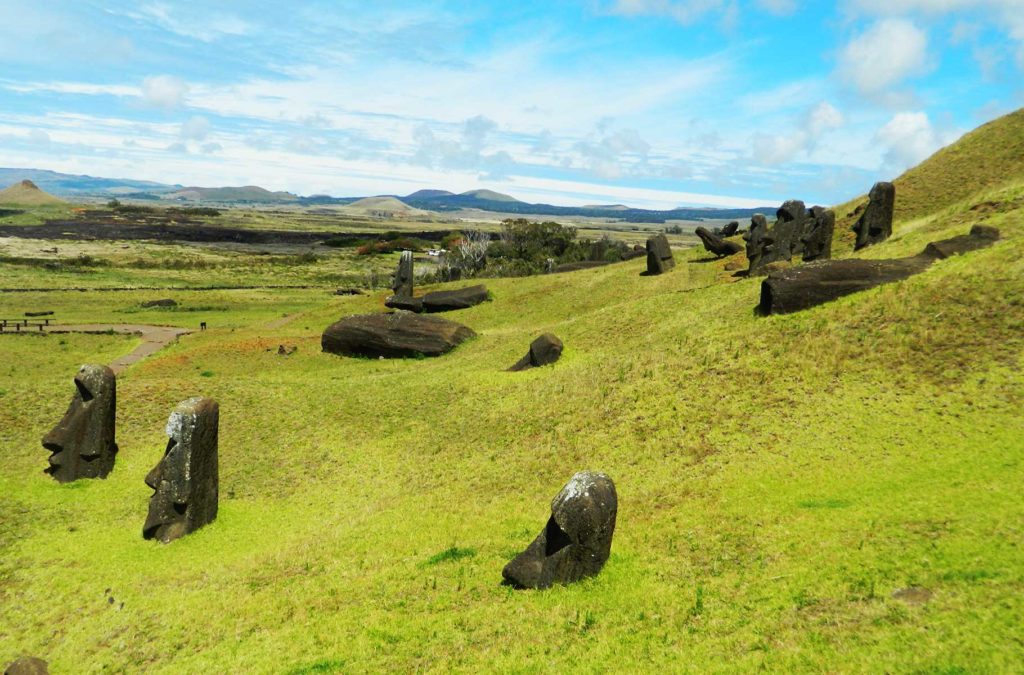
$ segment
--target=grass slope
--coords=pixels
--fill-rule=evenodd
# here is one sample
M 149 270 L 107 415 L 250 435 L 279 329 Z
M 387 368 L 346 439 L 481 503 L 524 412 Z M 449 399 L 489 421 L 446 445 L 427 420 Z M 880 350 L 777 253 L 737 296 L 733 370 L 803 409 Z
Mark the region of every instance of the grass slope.
M 308 673 L 393 670 L 597 670 L 917 672 L 1011 671 L 1024 661 L 1018 628 L 1024 621 L 1024 381 L 1024 186 L 1023 182 L 986 192 L 899 227 L 894 239 L 867 252 L 883 258 L 918 250 L 928 240 L 960 233 L 977 221 L 1001 227 L 1005 239 L 991 248 L 937 263 L 919 276 L 794 315 L 756 318 L 758 280 L 734 280 L 697 250 L 681 254 L 675 272 L 642 278 L 643 260 L 565 275 L 487 281 L 496 300 L 452 315 L 480 335 L 441 359 L 390 361 L 333 357 L 319 352 L 320 330 L 341 315 L 379 310 L 382 297 L 334 298 L 297 291 L 217 294 L 223 321 L 130 368 L 118 381 L 119 463 L 109 479 L 59 486 L 41 473 L 46 455 L 38 440 L 63 414 L 78 363 L 109 358 L 130 346 L 117 336 L 0 336 L 0 491 L 6 496 L 0 529 L 0 662 L 26 652 L 46 657 L 54 670 Z M 599 577 L 545 592 L 515 592 L 499 585 L 501 566 L 542 529 L 551 498 L 576 469 L 606 470 L 619 486 L 620 513 L 611 560 Z M 167 547 L 141 540 L 149 490 L 142 479 L 163 453 L 166 416 L 176 402 L 200 392 L 221 402 L 221 511 L 216 523 Z M 114 293 L 41 294 L 69 317 L 88 310 L 94 320 L 119 320 L 138 295 Z M 520 373 L 503 372 L 543 330 L 559 334 L 568 349 L 556 366 Z M 929 589 L 931 601 L 915 605 L 892 597 L 895 590 L 915 586 Z M 300 347 L 291 358 L 275 354 L 281 343 Z M 167 323 L 194 319 L 169 312 Z

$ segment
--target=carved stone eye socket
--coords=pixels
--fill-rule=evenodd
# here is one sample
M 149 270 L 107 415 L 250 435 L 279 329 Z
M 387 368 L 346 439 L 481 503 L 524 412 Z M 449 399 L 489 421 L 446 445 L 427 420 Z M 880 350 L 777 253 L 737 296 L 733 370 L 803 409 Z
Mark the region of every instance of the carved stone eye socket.
M 85 402 L 92 400 L 94 396 L 80 379 L 76 377 L 74 378 L 74 382 L 81 398 Z
M 552 516 L 547 523 L 545 535 L 545 556 L 551 556 L 570 545 L 572 542 L 568 534 L 564 532 Z

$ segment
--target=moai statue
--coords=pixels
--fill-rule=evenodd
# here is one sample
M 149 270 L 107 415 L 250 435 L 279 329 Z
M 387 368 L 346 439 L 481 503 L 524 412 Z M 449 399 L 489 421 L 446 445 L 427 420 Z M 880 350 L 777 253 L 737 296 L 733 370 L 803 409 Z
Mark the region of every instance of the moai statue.
M 768 230 L 767 218 L 762 214 L 753 214 L 750 227 L 743 236 L 746 246 L 746 254 L 749 262 L 748 275 L 755 275 L 768 261 L 764 260 L 766 252 L 774 241 Z
M 872 188 L 869 194 L 869 202 L 861 216 L 853 228 L 856 234 L 855 250 L 865 247 L 885 240 L 891 235 L 895 202 L 895 186 L 889 182 L 877 182 Z
M 803 251 L 803 244 L 801 240 L 806 225 L 807 215 L 805 203 L 799 200 L 788 200 L 777 210 L 777 221 L 772 230 L 774 242 L 772 248 L 772 261 L 790 261 L 793 256 L 802 255 Z
M 832 210 L 819 206 L 815 206 L 810 211 L 810 216 L 807 221 L 801 241 L 803 245 L 803 261 L 808 262 L 831 258 L 831 249 L 835 223 L 835 214 Z
M 181 402 L 170 415 L 166 428 L 169 439 L 163 458 L 146 477 L 145 483 L 155 491 L 150 500 L 148 514 L 143 530 L 143 537 L 167 543 L 193 531 L 214 520 L 218 509 L 218 436 L 219 406 L 213 399 L 194 397 Z
M 701 240 L 705 249 L 719 257 L 730 256 L 744 249 L 739 243 L 725 239 L 714 234 L 704 227 L 697 227 L 695 233 Z
M 82 366 L 74 378 L 75 393 L 63 418 L 42 440 L 43 447 L 50 452 L 49 466 L 45 471 L 62 484 L 82 478 L 105 478 L 113 468 L 118 447 L 115 440 L 116 381 L 113 371 L 108 366 L 88 364 Z
M 563 342 L 556 336 L 550 333 L 544 333 L 531 343 L 528 353 L 509 369 L 511 373 L 552 364 L 559 360 L 564 348 Z
M 646 245 L 647 255 L 647 271 L 648 275 L 656 275 L 661 274 L 675 267 L 674 258 L 668 241 L 664 234 L 658 234 L 647 239 Z
M 392 286 L 395 296 L 400 297 L 412 297 L 414 280 L 413 273 L 413 255 L 411 251 L 402 251 Z
M 739 229 L 739 221 L 730 221 L 727 225 L 723 226 L 717 234 L 721 237 L 729 237 L 733 236 L 737 234 Z
M 603 473 L 585 471 L 575 474 L 551 502 L 551 515 L 545 527 L 527 549 L 507 564 L 502 573 L 504 583 L 519 588 L 547 588 L 556 583 L 567 584 L 598 574 L 609 557 L 617 512 L 617 496 L 613 480 Z

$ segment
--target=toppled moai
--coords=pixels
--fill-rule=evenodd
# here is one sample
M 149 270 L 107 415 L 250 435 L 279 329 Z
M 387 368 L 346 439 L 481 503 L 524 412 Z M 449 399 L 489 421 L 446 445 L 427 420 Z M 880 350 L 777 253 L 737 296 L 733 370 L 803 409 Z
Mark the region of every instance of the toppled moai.
M 551 502 L 551 514 L 546 525 L 529 547 L 506 565 L 502 571 L 503 583 L 519 588 L 545 589 L 555 584 L 568 584 L 599 573 L 609 558 L 617 513 L 617 496 L 613 480 L 603 473 L 585 471 L 576 473 Z
M 45 471 L 62 484 L 82 478 L 105 478 L 113 468 L 118 447 L 115 440 L 116 379 L 112 370 L 106 366 L 93 364 L 82 365 L 74 378 L 75 392 L 66 413 L 61 420 L 42 440 L 43 447 L 50 452 L 49 466 Z
M 819 206 L 815 206 L 810 210 L 801 240 L 803 247 L 803 261 L 808 262 L 831 258 L 831 251 L 835 222 L 835 214 L 832 210 Z
M 736 242 L 725 239 L 714 234 L 704 227 L 697 227 L 695 233 L 701 240 L 705 249 L 719 257 L 731 256 L 743 250 L 743 246 Z
M 322 334 L 321 345 L 324 352 L 350 356 L 401 358 L 424 356 L 439 356 L 449 352 L 464 341 L 476 335 L 474 331 L 463 325 L 440 317 L 402 312 L 397 313 L 357 315 L 346 317 L 328 327 Z
M 872 188 L 869 194 L 869 202 L 853 228 L 856 234 L 855 250 L 886 240 L 891 235 L 893 222 L 895 202 L 895 186 L 889 182 L 877 182 Z
M 664 234 L 658 234 L 647 239 L 646 243 L 647 259 L 647 275 L 656 275 L 661 274 L 675 267 L 674 258 L 668 241 Z
M 560 357 L 564 347 L 562 341 L 556 336 L 550 333 L 544 333 L 531 343 L 528 353 L 508 370 L 516 372 L 555 363 Z
M 143 537 L 167 543 L 196 530 L 214 520 L 218 510 L 218 441 L 219 407 L 216 401 L 208 398 L 194 397 L 179 403 L 168 419 L 166 432 L 169 438 L 163 458 L 146 477 L 145 482 L 154 492 L 150 499 L 148 515 L 143 528 Z
M 392 289 L 395 296 L 402 297 L 411 297 L 413 294 L 414 278 L 413 261 L 413 255 L 411 251 L 402 251 L 392 285 Z

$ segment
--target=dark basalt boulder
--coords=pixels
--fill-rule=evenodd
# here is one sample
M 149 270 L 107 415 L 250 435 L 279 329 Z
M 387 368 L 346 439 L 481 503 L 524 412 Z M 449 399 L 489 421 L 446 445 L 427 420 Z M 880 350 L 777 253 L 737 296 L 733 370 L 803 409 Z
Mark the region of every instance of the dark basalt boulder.
M 696 235 L 700 238 L 706 250 L 714 254 L 719 257 L 723 257 L 733 255 L 743 250 L 743 246 L 736 242 L 729 241 L 719 237 L 712 233 L 704 227 L 698 227 L 695 231 Z
M 4 675 L 48 675 L 49 673 L 47 662 L 37 657 L 25 656 L 19 658 L 7 666 L 4 671 Z
M 895 202 L 895 186 L 889 182 L 878 182 L 872 188 L 869 194 L 869 202 L 853 228 L 856 234 L 855 250 L 883 241 L 891 236 Z
M 413 255 L 411 251 L 402 251 L 393 281 L 392 286 L 395 295 L 401 297 L 411 297 L 413 294 L 414 274 L 413 265 Z
M 165 298 L 166 299 L 161 299 L 146 301 L 140 304 L 143 308 L 164 307 L 170 307 L 177 306 L 178 303 L 173 299 Z
M 997 228 L 974 226 L 969 234 L 931 243 L 918 255 L 900 259 L 880 260 L 846 259 L 814 262 L 771 274 L 762 282 L 760 302 L 756 311 L 761 315 L 789 313 L 813 307 L 846 295 L 910 277 L 923 271 L 936 260 L 990 246 L 1000 237 Z
M 115 441 L 116 380 L 112 370 L 106 366 L 94 364 L 82 365 L 74 378 L 75 392 L 66 413 L 61 420 L 42 440 L 43 447 L 50 452 L 49 467 L 44 470 L 59 482 L 64 483 L 83 478 L 105 478 L 113 468 L 118 447 Z
M 469 308 L 487 301 L 489 297 L 488 289 L 482 284 L 454 290 L 432 292 L 423 296 L 422 301 L 423 310 L 429 313 L 450 311 Z
M 334 295 L 343 296 L 354 296 L 363 295 L 364 291 L 360 289 L 356 288 L 338 288 L 334 293 Z
M 169 417 L 166 428 L 169 439 L 162 459 L 146 477 L 145 482 L 154 492 L 150 499 L 148 515 L 143 528 L 143 537 L 167 543 L 198 529 L 216 519 L 218 508 L 218 452 L 219 406 L 213 399 L 194 397 L 179 403 Z
M 820 206 L 815 206 L 810 210 L 801 240 L 803 247 L 803 262 L 809 262 L 831 258 L 831 251 L 835 222 L 835 215 L 833 211 Z
M 550 333 L 545 333 L 534 340 L 531 344 L 527 354 L 508 370 L 516 372 L 555 363 L 561 356 L 563 349 L 563 343 L 559 338 Z
M 349 316 L 328 327 L 322 335 L 322 349 L 326 352 L 343 355 L 394 358 L 423 356 L 438 356 L 446 353 L 465 340 L 476 335 L 471 329 L 461 324 L 438 317 L 402 312 L 387 314 L 373 314 Z
M 674 258 L 668 241 L 664 234 L 660 234 L 648 238 L 646 243 L 647 261 L 647 275 L 658 275 L 674 268 L 675 264 Z
M 603 473 L 585 471 L 575 474 L 551 502 L 551 514 L 545 527 L 527 549 L 507 564 L 502 571 L 503 583 L 522 589 L 529 588 L 540 589 L 548 588 L 555 584 L 568 584 L 599 573 L 609 558 L 617 513 L 617 495 L 613 480 Z
M 718 230 L 718 236 L 725 238 L 733 236 L 737 234 L 739 229 L 739 225 L 738 221 L 732 221 Z
M 416 298 L 409 296 L 402 296 L 394 295 L 386 298 L 384 303 L 386 307 L 393 309 L 401 310 L 418 313 L 423 312 L 423 298 Z

